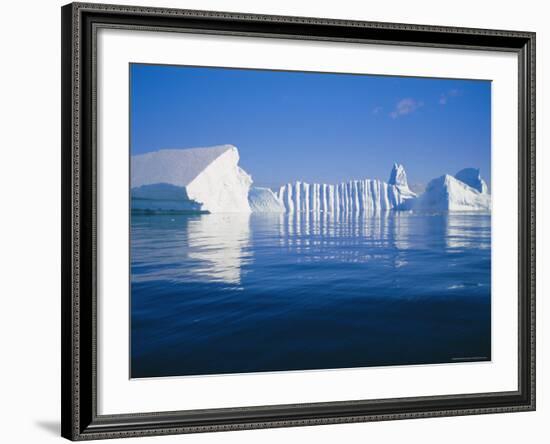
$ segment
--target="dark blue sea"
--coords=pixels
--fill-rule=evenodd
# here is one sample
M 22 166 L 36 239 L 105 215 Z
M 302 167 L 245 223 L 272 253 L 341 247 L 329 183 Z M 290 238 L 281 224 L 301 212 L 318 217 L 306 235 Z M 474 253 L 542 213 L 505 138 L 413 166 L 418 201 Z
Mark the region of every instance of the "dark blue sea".
M 491 215 L 470 213 L 424 214 L 401 212 L 384 212 L 370 215 L 276 214 L 131 215 L 131 374 L 132 378 L 191 375 L 485 361 L 491 358 Z

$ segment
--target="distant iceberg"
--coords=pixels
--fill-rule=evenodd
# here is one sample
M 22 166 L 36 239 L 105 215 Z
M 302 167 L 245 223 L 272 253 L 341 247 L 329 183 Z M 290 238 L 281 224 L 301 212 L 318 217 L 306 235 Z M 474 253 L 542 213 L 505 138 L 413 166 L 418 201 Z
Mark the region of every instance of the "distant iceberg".
M 443 211 L 491 211 L 491 197 L 488 191 L 488 187 L 479 175 L 479 171 L 472 168 L 468 168 L 460 171 L 455 177 L 446 174 L 429 182 L 424 193 L 417 198 L 409 202 L 406 208 L 413 209 Z
M 251 212 L 248 196 L 252 180 L 248 174 L 238 166 L 239 156 L 237 148 L 231 145 L 224 145 L 211 147 L 184 149 L 166 149 L 131 157 L 131 196 L 133 209 L 156 211 L 196 211 L 216 213 L 221 212 Z
M 337 184 L 313 183 L 298 181 L 281 186 L 277 191 L 263 187 L 252 187 L 252 178 L 239 165 L 239 154 L 237 148 L 232 145 L 185 149 L 167 149 L 131 157 L 131 197 L 133 210 L 156 211 L 181 211 L 219 213 L 224 212 L 247 213 L 253 212 L 268 213 L 312 212 L 317 213 L 344 213 L 386 210 L 480 211 L 491 211 L 491 198 L 487 185 L 481 177 L 478 169 L 468 168 L 461 170 L 454 176 L 444 175 L 431 181 L 422 195 L 418 195 L 409 188 L 404 167 L 397 163 L 393 165 L 388 182 L 368 179 L 353 180 Z

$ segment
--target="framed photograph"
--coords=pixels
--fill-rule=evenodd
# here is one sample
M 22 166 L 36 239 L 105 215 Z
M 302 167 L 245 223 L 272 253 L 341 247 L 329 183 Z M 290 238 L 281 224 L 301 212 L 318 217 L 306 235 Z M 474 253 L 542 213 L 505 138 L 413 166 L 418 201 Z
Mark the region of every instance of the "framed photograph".
M 62 7 L 62 436 L 78 440 L 535 410 L 535 34 L 525 32 L 75 3 Z

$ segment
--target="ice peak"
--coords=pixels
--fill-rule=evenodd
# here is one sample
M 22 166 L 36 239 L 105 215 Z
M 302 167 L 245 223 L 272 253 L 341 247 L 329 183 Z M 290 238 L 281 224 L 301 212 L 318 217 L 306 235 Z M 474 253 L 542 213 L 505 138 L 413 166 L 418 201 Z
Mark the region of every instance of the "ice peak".
M 400 164 L 394 163 L 389 179 L 388 184 L 393 185 L 400 187 L 408 188 L 407 178 L 406 173 L 404 167 Z

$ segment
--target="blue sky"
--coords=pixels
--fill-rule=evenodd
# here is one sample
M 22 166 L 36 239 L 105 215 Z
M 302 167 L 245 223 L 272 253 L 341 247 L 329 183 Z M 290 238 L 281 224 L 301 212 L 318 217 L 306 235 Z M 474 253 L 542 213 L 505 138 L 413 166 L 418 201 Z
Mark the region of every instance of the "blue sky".
M 490 183 L 491 127 L 491 85 L 489 81 L 397 77 L 173 66 L 133 64 L 130 68 L 131 78 L 131 154 L 138 154 L 163 149 L 232 144 L 238 147 L 241 159 L 240 164 L 252 177 L 256 185 L 276 187 L 286 182 L 298 180 L 330 183 L 363 178 L 376 178 L 387 180 L 394 161 L 405 166 L 410 183 L 425 184 L 431 179 L 446 173 L 453 174 L 465 167 L 480 168 L 483 179 Z

